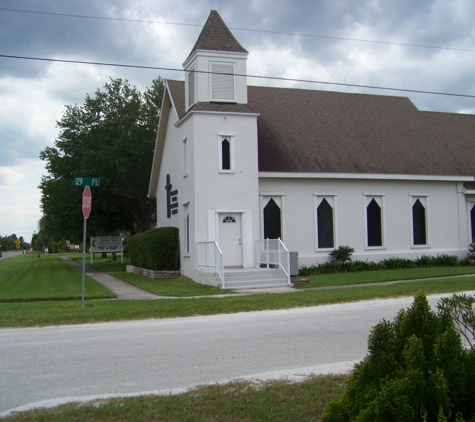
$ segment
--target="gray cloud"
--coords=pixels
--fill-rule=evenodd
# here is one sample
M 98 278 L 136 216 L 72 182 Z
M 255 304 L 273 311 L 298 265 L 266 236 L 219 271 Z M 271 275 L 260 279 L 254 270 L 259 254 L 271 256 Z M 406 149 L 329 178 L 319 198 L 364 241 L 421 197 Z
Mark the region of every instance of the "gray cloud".
M 355 41 L 360 39 L 467 49 L 474 49 L 473 17 L 475 13 L 475 2 L 468 0 L 449 2 L 445 0 L 401 0 L 397 2 L 382 0 L 301 0 L 297 2 L 289 0 L 204 0 L 197 2 L 186 0 L 90 0 L 59 2 L 55 0 L 2 0 L 0 7 L 46 12 L 192 24 L 182 25 L 76 18 L 4 11 L 0 9 L 0 54 L 144 65 L 179 69 L 192 48 L 211 9 L 216 9 L 230 28 L 256 29 L 270 32 L 255 32 L 232 29 L 235 36 L 249 52 L 248 71 L 255 74 L 357 84 L 475 95 L 473 72 L 475 65 L 475 52 L 435 49 Z M 38 158 L 39 151 L 52 143 L 57 135 L 56 123 L 67 104 L 82 104 L 87 93 L 91 95 L 111 78 L 125 78 L 142 90 L 157 76 L 175 79 L 184 79 L 181 72 L 147 70 L 52 63 L 0 58 L 0 194 L 8 190 L 9 200 L 21 190 L 14 186 L 23 166 L 28 169 L 35 163 L 37 174 L 43 171 Z M 287 83 L 310 89 L 324 89 L 407 96 L 422 110 L 475 112 L 475 99 L 311 84 Z M 283 82 L 250 79 L 249 83 L 255 85 L 287 85 Z M 348 40 L 278 34 L 273 32 L 305 34 L 354 39 Z M 39 178 L 28 182 L 31 195 L 36 195 Z M 22 179 L 21 195 L 26 195 L 26 181 Z

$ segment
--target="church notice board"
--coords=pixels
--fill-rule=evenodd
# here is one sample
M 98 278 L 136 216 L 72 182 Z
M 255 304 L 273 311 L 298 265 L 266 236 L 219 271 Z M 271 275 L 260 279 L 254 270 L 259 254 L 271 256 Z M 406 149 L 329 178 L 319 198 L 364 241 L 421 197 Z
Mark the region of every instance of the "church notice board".
M 123 241 L 122 236 L 104 236 L 100 237 L 90 237 L 90 243 L 91 263 L 93 258 L 93 253 L 123 252 Z M 121 262 L 123 262 L 123 254 L 121 254 Z

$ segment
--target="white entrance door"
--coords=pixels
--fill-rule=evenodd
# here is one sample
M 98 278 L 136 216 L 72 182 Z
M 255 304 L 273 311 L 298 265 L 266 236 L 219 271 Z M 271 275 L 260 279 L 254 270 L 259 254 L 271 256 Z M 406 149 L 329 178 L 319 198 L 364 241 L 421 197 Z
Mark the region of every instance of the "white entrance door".
M 241 214 L 237 213 L 227 213 L 225 214 L 219 214 L 219 236 L 220 240 L 219 243 L 224 256 L 224 267 L 239 267 L 243 265 L 242 258 L 242 237 L 241 218 Z

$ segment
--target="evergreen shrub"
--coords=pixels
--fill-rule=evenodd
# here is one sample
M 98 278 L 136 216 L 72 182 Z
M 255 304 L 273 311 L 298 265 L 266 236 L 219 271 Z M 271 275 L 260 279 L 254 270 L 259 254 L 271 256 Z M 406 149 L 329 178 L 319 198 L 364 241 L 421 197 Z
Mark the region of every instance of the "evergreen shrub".
M 436 256 L 434 261 L 433 264 L 435 266 L 441 266 L 445 267 L 450 266 L 456 266 L 460 265 L 460 261 L 457 256 L 454 256 L 445 254 L 441 254 Z
M 434 266 L 435 262 L 436 262 L 436 258 L 432 256 L 427 255 L 423 255 L 420 257 L 418 257 L 414 260 L 415 264 L 416 267 L 420 267 L 425 268 Z
M 449 314 L 442 311 L 436 313 L 432 311 L 424 293 L 420 292 L 415 297 L 412 306 L 406 310 L 401 310 L 392 322 L 384 320 L 372 329 L 368 342 L 368 355 L 356 365 L 347 385 L 340 398 L 328 404 L 320 420 L 322 422 L 342 422 L 353 421 L 366 422 L 399 421 L 475 421 L 475 351 L 465 349 Z
M 467 256 L 467 260 L 469 263 L 470 264 L 475 264 L 475 241 L 469 245 L 469 248 Z
M 348 262 L 351 262 L 351 256 L 355 250 L 356 249 L 349 247 L 351 246 L 339 246 L 338 248 L 333 250 L 329 254 L 333 261 L 337 263 L 344 264 Z
M 406 258 L 402 258 L 395 257 L 382 260 L 381 262 L 383 269 L 393 270 L 394 269 L 412 268 L 415 267 L 415 262 L 412 260 Z
M 127 241 L 127 246 L 132 265 L 145 269 L 162 271 L 179 269 L 179 246 L 178 229 L 174 227 L 162 227 L 148 230 L 148 231 L 129 237 Z

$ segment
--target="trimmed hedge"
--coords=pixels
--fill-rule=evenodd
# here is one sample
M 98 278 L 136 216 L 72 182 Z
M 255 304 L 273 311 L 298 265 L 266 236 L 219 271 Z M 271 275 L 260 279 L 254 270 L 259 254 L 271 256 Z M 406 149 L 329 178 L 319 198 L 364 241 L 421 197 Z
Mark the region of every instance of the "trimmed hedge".
M 442 254 L 435 257 L 426 255 L 419 257 L 414 260 L 396 257 L 383 260 L 377 263 L 370 261 L 349 261 L 342 263 L 334 261 L 309 266 L 309 267 L 304 266 L 299 268 L 299 276 L 306 276 L 327 273 L 348 272 L 365 271 L 384 270 L 403 269 L 401 268 L 433 267 L 462 266 L 471 265 L 468 259 L 458 259 L 458 257 L 445 254 Z
M 149 230 L 143 233 L 132 236 L 128 238 L 127 245 L 132 265 L 142 268 L 159 271 L 176 270 L 180 269 L 179 256 L 179 243 L 178 228 L 172 227 L 162 227 Z

